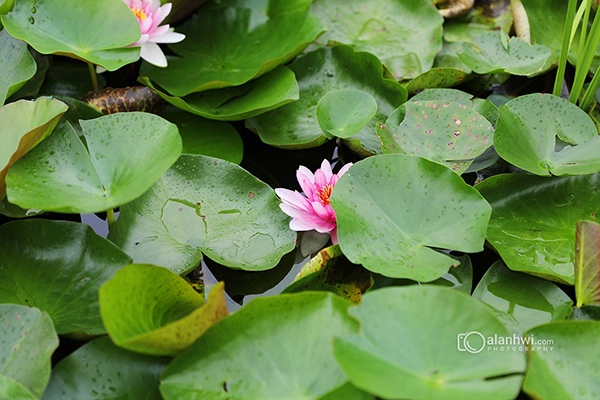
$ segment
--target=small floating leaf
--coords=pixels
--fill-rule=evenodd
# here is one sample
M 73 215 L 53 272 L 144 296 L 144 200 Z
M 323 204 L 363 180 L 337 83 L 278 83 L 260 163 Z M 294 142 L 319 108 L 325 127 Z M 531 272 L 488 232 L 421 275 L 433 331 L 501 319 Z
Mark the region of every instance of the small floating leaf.
M 330 92 L 321 98 L 317 106 L 316 114 L 320 126 L 324 133 L 329 136 L 344 138 L 348 138 L 355 135 L 361 131 L 377 113 L 377 101 L 369 94 L 360 90 L 348 89 L 344 89 Z

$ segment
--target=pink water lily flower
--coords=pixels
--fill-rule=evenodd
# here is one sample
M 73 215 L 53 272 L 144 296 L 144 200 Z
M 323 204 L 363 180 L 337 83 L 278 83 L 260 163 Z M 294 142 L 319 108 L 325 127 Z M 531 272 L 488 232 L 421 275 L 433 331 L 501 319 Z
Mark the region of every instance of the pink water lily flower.
M 140 57 L 148 62 L 159 67 L 167 67 L 167 59 L 157 43 L 176 43 L 185 39 L 185 35 L 173 32 L 173 29 L 168 24 L 159 26 L 169 14 L 172 7 L 172 3 L 167 3 L 162 6 L 160 0 L 123 0 L 132 11 L 136 17 L 140 25 L 141 35 L 140 39 L 131 45 L 133 47 L 137 46 L 141 47 Z
M 338 243 L 336 216 L 330 204 L 330 198 L 332 191 L 338 180 L 350 167 L 352 163 L 345 164 L 338 173 L 334 174 L 328 161 L 324 160 L 314 174 L 304 166 L 300 166 L 297 172 L 297 179 L 304 193 L 279 188 L 274 190 L 283 202 L 280 207 L 286 214 L 292 217 L 290 228 L 296 231 L 306 231 L 315 230 L 321 233 L 329 233 L 334 244 Z

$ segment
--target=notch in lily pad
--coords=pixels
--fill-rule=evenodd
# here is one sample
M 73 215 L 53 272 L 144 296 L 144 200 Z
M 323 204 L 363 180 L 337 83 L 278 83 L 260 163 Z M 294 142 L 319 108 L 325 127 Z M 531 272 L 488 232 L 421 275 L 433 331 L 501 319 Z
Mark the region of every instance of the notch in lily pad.
M 378 107 L 375 98 L 370 94 L 360 90 L 350 89 L 344 89 L 331 92 L 322 97 L 317 106 L 316 114 L 319 125 L 327 137 L 333 137 L 348 138 L 353 136 L 360 132 L 372 119 L 376 115 Z

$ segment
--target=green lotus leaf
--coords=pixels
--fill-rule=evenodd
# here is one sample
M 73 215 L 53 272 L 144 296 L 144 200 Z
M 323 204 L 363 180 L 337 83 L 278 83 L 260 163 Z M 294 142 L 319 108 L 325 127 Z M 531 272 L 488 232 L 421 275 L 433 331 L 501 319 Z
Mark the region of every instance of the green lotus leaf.
M 161 97 L 178 108 L 203 117 L 216 120 L 227 121 L 241 120 L 255 116 L 279 107 L 298 99 L 298 86 L 293 72 L 284 66 L 280 66 L 256 79 L 240 86 L 209 90 L 199 93 L 193 93 L 183 97 L 170 96 L 154 87 L 148 78 L 142 77 L 140 81 L 157 92 Z
M 600 348 L 596 345 L 600 334 L 600 321 L 561 321 L 538 326 L 528 331 L 525 335 L 533 338 L 540 345 L 534 345 L 529 352 L 529 362 L 523 386 L 523 390 L 533 398 L 537 398 L 549 400 L 559 400 L 592 399 L 600 397 L 600 382 L 597 378 L 600 372 L 597 361 L 600 356 Z
M 162 358 L 146 356 L 127 351 L 115 346 L 108 337 L 102 337 L 87 343 L 59 362 L 53 370 L 51 378 L 42 400 L 110 398 L 115 399 L 119 398 L 157 400 L 162 399 L 158 390 L 159 378 L 170 360 Z
M 507 161 L 521 168 L 538 175 L 568 175 L 589 174 L 600 170 L 600 137 L 593 121 L 585 112 L 567 100 L 548 94 L 537 93 L 515 98 L 499 108 L 499 117 L 494 142 L 498 154 Z
M 519 325 L 521 332 L 542 324 L 556 320 L 566 319 L 572 312 L 572 302 L 568 295 L 552 282 L 508 269 L 502 261 L 496 261 L 485 274 L 473 293 L 473 297 L 514 318 Z
M 52 352 L 58 347 L 58 339 L 49 315 L 35 307 L 12 304 L 0 304 L 0 365 L 0 398 L 25 400 L 40 399 L 50 377 L 51 361 Z
M 433 68 L 413 78 L 405 87 L 409 93 L 414 93 L 424 89 L 433 88 L 444 88 L 456 86 L 468 80 L 469 73 L 455 68 L 439 67 L 437 68 Z
M 50 134 L 67 108 L 65 104 L 57 100 L 49 98 L 40 98 L 35 101 L 22 100 L 0 107 L 0 141 L 2 145 L 0 149 L 0 200 L 6 196 L 6 185 L 5 181 L 8 170 L 11 166 Z
M 37 67 L 35 61 L 28 50 L 25 42 L 12 38 L 5 29 L 0 32 L 0 53 L 3 57 L 0 57 L 0 71 L 3 71 L 0 75 L 0 107 L 5 100 L 25 84 L 30 79 L 34 76 Z
M 15 164 L 8 173 L 7 180 L 9 201 L 23 208 L 34 208 L 61 212 L 88 213 L 108 210 L 129 202 L 143 194 L 177 159 L 181 151 L 181 139 L 175 125 L 155 115 L 137 112 L 112 114 L 91 120 L 79 121 L 84 133 L 85 144 L 70 124 L 66 123 L 32 152 Z
M 524 353 L 517 351 L 496 352 L 486 346 L 485 339 L 496 336 L 508 336 L 509 332 L 484 304 L 458 291 L 431 285 L 412 285 L 407 287 L 385 288 L 367 293 L 363 298 L 362 304 L 349 310 L 361 323 L 360 335 L 336 337 L 334 344 L 336 359 L 352 383 L 358 387 L 382 398 L 439 399 L 504 399 L 515 398 L 520 391 L 521 375 L 525 368 Z
M 551 55 L 550 49 L 546 46 L 537 44 L 531 45 L 519 38 L 514 37 L 509 40 L 507 46 L 503 41 L 502 36 L 507 34 L 495 31 L 476 36 L 473 40 L 473 43 L 463 43 L 463 51 L 459 56 L 460 60 L 475 72 L 479 74 L 500 73 L 529 76 L 543 71 L 544 66 Z
M 328 30 L 319 40 L 322 44 L 331 41 L 352 45 L 356 51 L 362 51 L 374 54 L 390 69 L 397 80 L 411 79 L 430 69 L 436 54 L 442 47 L 442 29 L 443 19 L 430 0 L 415 0 L 408 2 L 389 0 L 355 0 L 350 8 L 345 0 L 315 0 L 312 5 L 310 11 L 324 22 Z
M 333 137 L 348 138 L 357 134 L 370 122 L 377 112 L 377 103 L 374 97 L 367 93 L 359 90 L 351 89 L 345 89 L 330 92 L 321 98 L 317 106 L 316 114 L 319 125 L 327 137 Z
M 487 225 L 491 211 L 490 206 L 477 191 L 467 184 L 456 174 L 442 165 L 419 157 L 395 154 L 370 157 L 355 164 L 341 177 L 332 194 L 331 203 L 336 213 L 340 246 L 349 260 L 356 264 L 361 264 L 370 271 L 397 278 L 407 278 L 419 281 L 431 281 L 444 276 L 452 265 L 459 265 L 458 261 L 433 248 L 449 249 L 467 252 L 477 252 L 482 250 Z
M 9 35 L 26 42 L 42 54 L 59 54 L 66 55 L 100 65 L 108 70 L 112 71 L 139 59 L 140 47 L 126 47 L 141 38 L 139 24 L 128 6 L 121 0 L 105 0 L 101 2 L 73 2 L 69 0 L 55 0 L 39 2 L 16 1 L 13 10 L 0 18 Z
M 574 284 L 574 257 L 576 225 L 578 220 L 595 220 L 598 209 L 597 194 L 600 187 L 600 173 L 595 174 L 569 177 L 542 177 L 523 174 L 503 174 L 489 178 L 480 183 L 476 187 L 492 206 L 492 216 L 487 233 L 487 240 L 498 252 L 510 270 L 525 272 L 561 283 Z
M 407 96 L 406 90 L 398 83 L 392 79 L 384 78 L 383 68 L 380 61 L 371 54 L 363 52 L 355 52 L 348 46 L 339 45 L 331 48 L 320 48 L 298 58 L 289 67 L 297 77 L 301 99 L 246 121 L 246 126 L 259 134 L 262 141 L 271 145 L 284 148 L 307 148 L 319 146 L 327 141 L 317 119 L 317 103 L 329 92 L 345 89 L 353 89 L 365 92 L 374 97 L 377 103 L 378 112 L 359 134 L 374 139 L 374 146 L 369 147 L 374 154 L 379 146 L 375 128 L 375 122 L 383 122 L 392 111 L 406 100 Z
M 174 96 L 182 97 L 195 92 L 241 85 L 270 71 L 290 61 L 323 32 L 324 28 L 319 20 L 306 12 L 290 12 L 267 16 L 263 12 L 247 8 L 226 8 L 213 10 L 200 9 L 197 15 L 180 26 L 177 30 L 190 38 L 210 38 L 210 40 L 187 40 L 169 47 L 181 57 L 169 57 L 169 67 L 159 68 L 144 63 L 139 74 L 148 78 Z
M 298 11 L 308 11 L 313 0 L 221 0 L 217 2 L 211 2 L 203 6 L 203 10 L 216 10 L 231 7 L 252 9 L 260 12 L 265 15 L 271 16 L 287 12 Z
M 0 303 L 13 303 L 40 308 L 51 316 L 59 334 L 70 334 L 75 336 L 104 334 L 105 330 L 100 317 L 97 292 L 100 286 L 114 275 L 118 269 L 129 263 L 131 259 L 110 242 L 96 235 L 90 227 L 75 222 L 42 220 L 31 220 L 15 221 L 2 225 L 0 231 Z
M 188 398 L 227 399 L 260 399 L 265 400 L 288 399 L 320 399 L 348 382 L 333 357 L 332 341 L 333 335 L 346 335 L 356 333 L 358 328 L 357 323 L 347 314 L 348 302 L 330 293 L 316 292 L 297 293 L 255 299 L 231 316 L 212 327 L 195 343 L 176 357 L 163 374 L 160 390 L 165 400 Z
M 576 230 L 575 265 L 575 288 L 577 303 L 577 307 L 581 307 L 585 304 L 586 305 L 596 306 L 600 305 L 600 224 L 590 221 L 578 221 Z
M 203 155 L 218 158 L 238 164 L 242 161 L 243 155 L 243 143 L 239 134 L 234 127 L 225 122 L 215 121 L 196 116 L 172 106 L 164 109 L 160 115 L 164 118 L 177 125 L 183 144 L 182 153 Z
M 152 263 L 166 267 L 180 274 L 196 267 L 202 258 L 202 253 L 214 260 L 229 267 L 255 271 L 269 269 L 276 265 L 281 257 L 293 249 L 296 234 L 288 228 L 289 218 L 278 208 L 279 200 L 271 188 L 235 164 L 205 156 L 183 155 L 173 167 L 148 191 L 138 199 L 121 207 L 120 215 L 108 237 L 133 258 L 136 263 Z
M 385 124 L 377 125 L 377 131 L 382 141 L 382 149 L 384 153 L 404 153 L 418 156 L 444 164 L 459 174 L 463 173 L 476 158 L 492 145 L 494 130 L 489 121 L 470 107 L 453 101 L 411 101 L 404 104 L 389 117 Z
M 165 268 L 151 265 L 132 264 L 123 268 L 99 289 L 101 315 L 108 334 L 116 345 L 131 351 L 152 355 L 162 355 L 173 356 L 194 342 L 212 325 L 228 315 L 222 283 L 213 287 L 205 305 L 204 296 L 198 293 L 181 277 Z

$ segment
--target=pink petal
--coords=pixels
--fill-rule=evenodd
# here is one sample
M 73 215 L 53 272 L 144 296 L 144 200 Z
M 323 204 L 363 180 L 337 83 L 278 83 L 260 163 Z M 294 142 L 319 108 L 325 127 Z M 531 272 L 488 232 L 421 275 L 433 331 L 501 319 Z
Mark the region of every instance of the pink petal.
M 171 11 L 172 5 L 171 3 L 167 3 L 161 7 L 153 13 L 153 18 L 154 22 L 153 26 L 156 27 L 161 24 Z
M 339 243 L 338 236 L 338 232 L 337 225 L 330 233 L 331 238 L 332 242 L 334 245 Z
M 341 168 L 337 174 L 338 178 L 342 176 L 343 174 L 347 172 L 349 168 L 354 164 L 352 163 L 347 163 Z
M 276 188 L 275 191 L 276 193 L 284 203 L 290 205 L 294 207 L 308 211 L 312 211 L 312 207 L 309 201 L 301 194 L 296 191 L 292 191 L 287 189 Z
M 333 174 L 330 163 L 329 162 L 327 159 L 324 159 L 321 165 L 321 171 L 323 172 L 328 184 Z
M 318 201 L 316 201 L 311 203 L 312 206 L 314 211 L 321 219 L 334 222 L 335 220 L 334 214 L 332 209 L 329 210 Z
M 301 175 L 305 176 L 311 183 L 314 183 L 314 174 L 307 168 L 303 166 L 299 166 L 298 170 L 297 171 L 297 176 L 298 180 L 300 180 L 299 177 Z
M 157 29 L 152 29 L 149 33 L 151 39 L 158 37 L 164 34 L 168 33 L 169 29 L 169 25 L 164 25 L 162 26 L 155 28 Z M 151 40 L 155 42 L 157 41 L 153 40 Z
M 140 57 L 152 64 L 159 67 L 167 67 L 167 60 L 164 54 L 158 45 L 158 44 L 150 42 L 146 42 L 141 48 Z
M 143 21 L 140 22 L 140 29 L 142 33 L 142 34 L 146 34 L 150 33 L 152 25 L 152 18 L 148 17 L 150 18 L 147 18 Z
M 320 189 L 325 186 L 329 185 L 329 181 L 322 169 L 318 169 L 315 173 L 315 185 Z
M 298 231 L 315 230 L 321 233 L 327 233 L 335 228 L 335 224 L 324 221 L 317 219 L 305 219 L 293 218 L 289 225 L 292 230 Z
M 149 35 L 145 34 L 143 34 L 138 41 L 129 46 L 133 47 L 140 46 L 141 46 L 145 44 L 148 40 L 149 39 Z
M 299 175 L 298 180 L 301 187 L 303 191 L 306 196 L 307 197 L 312 200 L 315 196 L 314 184 L 310 182 L 308 178 L 302 175 Z
M 159 36 L 154 37 L 149 40 L 156 43 L 176 43 L 180 42 L 185 39 L 185 35 L 183 34 L 169 31 Z

